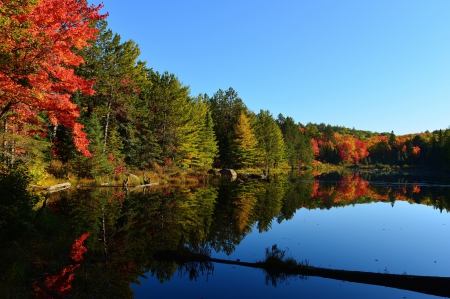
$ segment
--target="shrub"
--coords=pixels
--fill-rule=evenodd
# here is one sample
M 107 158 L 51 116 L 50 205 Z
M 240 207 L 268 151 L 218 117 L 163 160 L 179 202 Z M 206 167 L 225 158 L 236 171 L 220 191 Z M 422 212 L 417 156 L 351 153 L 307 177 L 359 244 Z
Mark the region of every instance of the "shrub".
M 25 170 L 24 166 L 19 166 L 19 167 L 6 174 L 0 174 L 0 233 L 7 232 L 10 234 L 14 234 L 21 231 L 26 227 L 30 227 L 33 214 L 33 208 L 38 201 L 38 196 L 30 193 L 27 188 L 31 180 L 29 173 Z

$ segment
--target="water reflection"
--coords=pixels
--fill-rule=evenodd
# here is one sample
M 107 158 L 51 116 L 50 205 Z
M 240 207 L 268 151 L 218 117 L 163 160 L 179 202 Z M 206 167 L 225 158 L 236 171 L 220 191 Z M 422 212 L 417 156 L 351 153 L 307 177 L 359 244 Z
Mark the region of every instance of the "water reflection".
M 86 236 L 84 243 L 87 249 L 83 256 L 87 262 L 78 264 L 70 271 L 70 287 L 65 288 L 74 297 L 113 297 L 126 298 L 134 296 L 129 283 L 138 283 L 139 277 L 154 276 L 160 282 L 168 281 L 177 273 L 195 281 L 201 275 L 213 275 L 213 267 L 190 263 L 180 265 L 172 261 L 158 261 L 153 258 L 155 252 L 166 250 L 177 250 L 188 246 L 192 250 L 223 252 L 229 256 L 251 231 L 266 232 L 270 230 L 274 220 L 278 223 L 292 219 L 298 209 L 324 209 L 376 202 L 390 202 L 394 208 L 396 201 L 432 206 L 441 212 L 448 211 L 450 204 L 450 188 L 430 186 L 405 180 L 383 183 L 384 178 L 352 173 L 323 175 L 319 178 L 282 175 L 270 181 L 249 181 L 242 185 L 235 183 L 195 188 L 180 188 L 168 187 L 151 189 L 144 192 L 131 192 L 127 195 L 120 189 L 103 188 L 99 189 L 77 189 L 53 194 L 48 200 L 48 204 L 36 212 L 34 227 L 20 238 L 3 239 L 0 291 L 12 297 L 18 295 L 17 290 L 30 296 L 39 297 L 38 292 L 28 281 L 45 282 L 47 278 L 57 276 L 71 260 L 71 245 L 81 236 Z M 16 247 L 20 247 L 20 257 L 29 257 L 19 263 Z M 50 290 L 64 294 L 48 284 Z M 255 248 L 262 252 L 265 248 Z
M 448 211 L 450 200 L 450 186 L 446 185 L 440 185 L 439 189 L 432 185 L 424 183 L 420 183 L 415 180 L 411 182 L 406 181 L 402 178 L 397 181 L 385 181 L 385 176 L 371 178 L 370 173 L 365 175 L 353 174 L 339 175 L 335 174 L 323 175 L 320 180 L 315 180 L 311 196 L 311 203 L 316 202 L 315 199 L 319 200 L 319 205 L 314 207 L 304 206 L 308 208 L 327 208 L 343 206 L 353 204 L 383 201 L 390 201 L 393 207 L 396 201 L 403 201 L 431 206 L 433 206 L 441 211 Z

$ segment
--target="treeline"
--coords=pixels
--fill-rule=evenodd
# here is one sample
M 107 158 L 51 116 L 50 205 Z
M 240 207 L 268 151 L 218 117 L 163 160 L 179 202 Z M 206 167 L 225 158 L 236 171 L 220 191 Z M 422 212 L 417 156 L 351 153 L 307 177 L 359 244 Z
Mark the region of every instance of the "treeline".
M 0 77 L 1 164 L 4 169 L 13 168 L 21 161 L 25 163 L 34 177 L 39 180 L 48 173 L 61 177 L 73 174 L 79 177 L 93 178 L 123 171 L 127 166 L 138 169 L 149 168 L 207 169 L 211 167 L 248 168 L 290 168 L 309 167 L 320 163 L 382 165 L 413 165 L 448 171 L 450 166 L 449 131 L 444 131 L 396 137 L 393 132 L 381 134 L 335 126 L 308 123 L 304 125 L 280 114 L 276 118 L 268 111 L 254 112 L 247 108 L 235 89 L 219 90 L 212 95 L 202 94 L 191 96 L 189 89 L 175 75 L 167 72 L 159 73 L 139 60 L 140 47 L 131 40 L 125 42 L 108 28 L 104 16 L 98 14 L 100 7 L 88 7 L 86 1 L 40 1 L 9 1 L 3 4 L 0 13 L 1 26 Z
M 20 7 L 19 2 L 8 2 L 2 13 L 2 39 L 10 46 L 3 49 L 0 74 L 1 91 L 0 100 L 2 130 L 1 139 L 1 165 L 5 168 L 14 168 L 19 161 L 25 162 L 35 178 L 43 177 L 47 172 L 61 178 L 71 174 L 81 177 L 93 178 L 122 171 L 128 166 L 136 169 L 149 168 L 207 169 L 213 167 L 255 167 L 268 169 L 283 166 L 289 154 L 290 161 L 301 161 L 306 164 L 312 161 L 312 147 L 305 134 L 300 132 L 292 119 L 275 120 L 269 111 L 254 112 L 249 110 L 233 89 L 219 90 L 213 95 L 191 95 L 188 86 L 183 85 L 174 74 L 157 72 L 138 59 L 140 52 L 138 45 L 131 41 L 123 41 L 106 26 L 105 16 L 97 15 L 100 7 L 88 7 L 85 1 L 76 2 L 43 0 L 28 3 L 26 7 Z M 61 11 L 73 11 L 75 14 L 59 14 Z M 290 143 L 287 147 L 284 138 L 290 138 Z
M 422 169 L 437 171 L 450 171 L 450 129 L 429 132 L 396 136 L 394 132 L 388 133 L 380 133 L 368 134 L 364 131 L 353 130 L 346 134 L 342 134 L 343 128 L 323 124 L 319 125 L 309 123 L 302 128 L 312 140 L 316 160 L 325 163 L 349 165 L 347 164 L 353 164 L 384 167 L 418 167 Z

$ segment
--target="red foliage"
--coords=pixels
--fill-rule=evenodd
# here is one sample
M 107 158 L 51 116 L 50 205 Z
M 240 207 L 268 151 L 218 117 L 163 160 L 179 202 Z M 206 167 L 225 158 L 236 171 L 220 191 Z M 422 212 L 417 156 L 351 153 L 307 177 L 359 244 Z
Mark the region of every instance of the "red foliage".
M 126 171 L 126 167 L 122 165 L 114 169 L 114 173 L 117 174 L 121 174 L 125 172 Z
M 165 164 L 166 167 L 170 167 L 172 164 L 172 159 L 170 158 L 164 158 Z
M 169 188 L 165 188 L 162 195 L 165 196 L 170 196 L 171 194 L 171 189 Z
M 320 196 L 319 195 L 319 189 L 320 185 L 319 181 L 315 181 L 313 187 L 311 196 L 312 198 Z
M 111 201 L 117 200 L 119 203 L 121 207 L 123 204 L 123 200 L 126 196 L 126 194 L 124 193 L 114 193 L 112 198 L 109 199 L 108 202 L 113 202 Z
M 337 145 L 338 153 L 342 160 L 342 161 L 352 163 L 359 163 L 359 161 L 369 155 L 366 144 L 360 140 L 350 135 L 342 136 L 338 134 L 334 134 L 337 140 Z
M 317 140 L 313 138 L 311 138 L 311 141 L 314 155 L 317 156 L 318 156 L 320 151 L 319 150 L 319 146 Z
M 418 158 L 420 155 L 420 147 L 418 146 L 414 146 L 412 150 L 412 155 L 416 158 Z
M 83 259 L 82 255 L 87 252 L 87 248 L 83 245 L 85 243 L 84 242 L 90 234 L 89 232 L 86 233 L 79 237 L 81 238 L 76 239 L 73 245 L 72 244 L 72 248 L 70 256 L 73 260 L 77 261 L 81 261 Z
M 312 190 L 311 198 L 316 198 L 323 202 L 332 202 L 336 203 L 345 202 L 350 202 L 362 197 L 368 198 L 374 200 L 386 201 L 392 199 L 404 201 L 414 202 L 411 196 L 407 196 L 408 192 L 407 188 L 411 188 L 413 193 L 417 194 L 421 191 L 420 186 L 415 185 L 411 187 L 404 186 L 399 189 L 390 188 L 384 189 L 382 194 L 380 194 L 377 188 L 371 188 L 369 182 L 362 179 L 356 174 L 343 176 L 337 186 L 321 185 L 321 181 L 315 181 Z
M 75 75 L 73 68 L 84 62 L 82 58 L 74 53 L 74 49 L 79 49 L 88 46 L 88 41 L 96 39 L 96 29 L 90 26 L 92 22 L 107 17 L 98 13 L 102 5 L 89 7 L 86 0 L 40 0 L 34 5 L 26 1 L 27 5 L 22 8 L 17 6 L 22 2 L 5 1 L 6 11 L 1 13 L 1 17 L 7 19 L 2 24 L 0 35 L 1 44 L 0 55 L 5 58 L 6 63 L 0 64 L 0 118 L 10 111 L 21 111 L 14 116 L 21 122 L 28 122 L 32 119 L 36 121 L 38 112 L 47 112 L 52 124 L 61 124 L 68 128 L 72 129 L 75 146 L 85 155 L 90 155 L 87 146 L 89 142 L 86 138 L 86 133 L 82 132 L 83 126 L 75 122 L 79 115 L 78 107 L 70 101 L 71 94 L 77 91 L 87 94 L 93 94 L 92 85 L 94 81 L 87 81 Z
M 73 265 L 64 266 L 60 274 L 56 275 L 47 276 L 43 285 L 48 289 L 63 296 L 71 295 L 72 282 L 74 278 L 75 273 L 74 272 L 80 265 L 77 264 Z M 87 249 L 84 245 L 85 240 L 91 233 L 87 232 L 74 241 L 71 251 L 70 256 L 73 260 L 78 262 L 83 260 L 83 254 L 87 252 Z M 36 281 L 35 284 L 35 294 L 36 298 L 53 298 L 53 296 L 40 288 Z

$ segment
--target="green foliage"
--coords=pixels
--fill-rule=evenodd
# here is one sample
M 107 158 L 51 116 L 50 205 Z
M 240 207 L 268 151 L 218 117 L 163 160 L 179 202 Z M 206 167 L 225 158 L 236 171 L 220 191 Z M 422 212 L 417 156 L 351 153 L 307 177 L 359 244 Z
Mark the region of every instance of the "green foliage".
M 94 86 L 96 93 L 92 96 L 85 96 L 81 98 L 81 106 L 87 111 L 87 115 L 102 120 L 102 153 L 106 156 L 110 155 L 119 163 L 124 157 L 123 149 L 131 147 L 134 142 L 134 135 L 136 128 L 137 111 L 139 107 L 139 91 L 150 84 L 147 75 L 148 70 L 143 63 L 137 60 L 140 54 L 140 49 L 132 40 L 121 42 L 120 36 L 107 29 L 106 22 L 102 21 L 96 25 L 99 29 L 98 38 L 90 47 L 79 51 L 86 63 L 77 69 L 77 73 L 85 78 L 96 79 Z
M 285 147 L 283 139 L 283 135 L 279 127 L 272 116 L 269 111 L 265 111 L 261 110 L 257 117 L 258 121 L 256 127 L 256 137 L 258 140 L 258 148 L 261 153 L 262 157 L 261 162 L 264 168 L 269 169 L 277 168 L 284 161 Z
M 247 111 L 246 107 L 236 91 L 230 87 L 228 90 L 224 91 L 220 89 L 210 98 L 207 99 L 214 124 L 214 130 L 218 143 L 219 153 L 217 161 L 215 164 L 216 167 L 220 167 L 224 166 L 230 168 L 234 167 L 235 162 L 233 160 L 233 143 L 236 138 L 234 127 L 238 120 L 239 116 Z
M 363 130 L 358 130 L 354 128 L 351 129 L 346 127 L 340 126 L 335 126 L 327 125 L 324 123 L 316 124 L 312 123 L 308 123 L 305 127 L 309 130 L 310 138 L 317 138 L 319 133 L 324 133 L 330 136 L 330 132 L 337 133 L 344 135 L 350 135 L 360 140 L 366 140 L 372 137 L 380 135 L 378 132 L 374 132 Z
M 24 130 L 17 130 L 16 124 L 4 122 L 0 138 L 2 168 L 13 167 L 18 160 L 26 161 L 35 183 L 46 179 L 45 168 L 62 178 L 73 172 L 77 177 L 96 178 L 108 175 L 118 166 L 129 166 L 141 169 L 156 167 L 186 169 L 205 169 L 211 166 L 232 168 L 263 167 L 267 169 L 289 166 L 293 169 L 308 167 L 313 164 L 315 154 L 320 162 L 344 165 L 342 152 L 361 150 L 363 164 L 367 166 L 378 163 L 401 166 L 408 165 L 418 165 L 436 170 L 450 170 L 450 143 L 448 129 L 414 137 L 395 136 L 394 132 L 381 134 L 339 126 L 309 123 L 304 125 L 280 114 L 276 122 L 268 110 L 257 114 L 249 110 L 233 88 L 224 91 L 219 89 L 210 99 L 206 94 L 193 97 L 189 94 L 189 87 L 181 83 L 175 75 L 167 72 L 159 73 L 147 67 L 145 62 L 139 61 L 140 49 L 133 40 L 122 42 L 120 36 L 108 29 L 105 20 L 94 24 L 98 29 L 98 39 L 91 42 L 91 47 L 75 50 L 86 62 L 75 69 L 76 74 L 84 79 L 93 80 L 95 94 L 85 95 L 75 92 L 72 99 L 80 108 L 80 120 L 91 143 L 89 147 L 92 157 L 82 157 L 73 143 L 73 132 L 60 124 L 54 126 L 40 114 L 40 122 L 49 124 L 49 138 L 28 133 L 36 130 L 30 122 Z M 344 139 L 353 136 L 359 143 L 353 148 L 354 143 L 349 142 L 343 151 L 342 142 L 335 134 L 340 134 Z M 367 158 L 366 145 L 371 147 Z M 51 160 L 56 157 L 63 165 Z M 53 142 L 53 149 L 49 150 L 49 142 Z
M 209 167 L 217 152 L 217 148 L 214 133 L 212 129 L 212 122 L 208 108 L 202 96 L 195 98 L 189 97 L 189 88 L 185 86 L 172 74 L 166 73 L 150 72 L 149 77 L 151 84 L 143 95 L 148 109 L 147 114 L 152 116 L 145 118 L 148 126 L 148 133 L 154 136 L 154 141 L 149 145 L 160 150 L 154 157 L 159 163 L 168 165 L 172 164 L 182 168 L 197 167 Z M 154 150 L 149 151 L 156 154 Z M 157 147 L 153 146 L 157 143 Z
M 97 178 L 112 173 L 113 169 L 112 162 L 108 160 L 107 155 L 103 153 L 102 130 L 100 123 L 97 117 L 92 114 L 89 116 L 84 114 L 80 119 L 80 123 L 84 124 L 88 138 L 91 142 L 88 147 L 88 149 L 92 155 L 91 157 L 87 157 L 78 152 L 70 163 L 70 171 L 81 178 Z
M 18 167 L 5 174 L 0 174 L 0 235 L 10 235 L 19 234 L 32 228 L 32 222 L 34 213 L 33 210 L 34 205 L 38 202 L 39 197 L 29 192 L 27 188 L 31 180 L 29 173 L 25 169 L 24 165 L 19 165 Z
M 277 123 L 280 128 L 282 132 L 286 151 L 286 158 L 288 163 L 292 169 L 304 165 L 310 165 L 314 158 L 312 147 L 310 140 L 300 129 L 300 125 L 295 124 L 294 120 L 290 117 L 285 117 L 281 114 L 277 118 Z
M 219 152 L 213 125 L 213 121 L 211 117 L 211 112 L 210 114 L 209 107 L 204 118 L 204 124 L 200 131 L 200 138 L 198 146 L 198 158 L 195 164 L 201 167 L 211 167 L 214 161 L 214 159 Z

